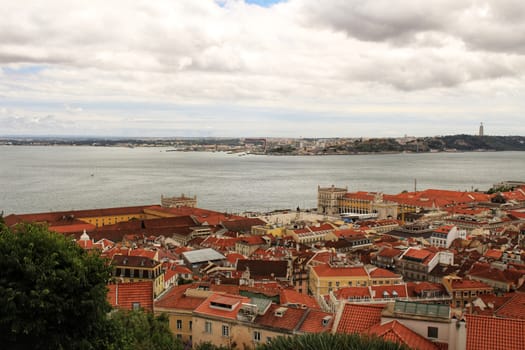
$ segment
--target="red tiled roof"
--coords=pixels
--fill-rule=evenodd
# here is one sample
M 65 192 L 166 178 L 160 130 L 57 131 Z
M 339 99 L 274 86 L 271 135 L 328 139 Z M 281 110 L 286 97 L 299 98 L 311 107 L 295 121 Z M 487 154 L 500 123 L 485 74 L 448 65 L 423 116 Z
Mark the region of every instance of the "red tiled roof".
M 524 219 L 525 219 L 525 210 L 523 209 L 519 209 L 521 210 L 514 210 L 509 212 L 509 214 L 517 218 Z
M 403 256 L 404 257 L 408 257 L 421 260 L 425 260 L 426 258 L 432 254 L 432 252 L 423 249 L 409 248 Z
M 141 282 L 133 282 L 112 284 L 108 285 L 107 301 L 114 307 L 129 310 L 133 310 L 133 303 L 139 303 L 141 308 L 147 311 L 153 312 L 153 281 L 145 281 Z
M 458 204 L 465 203 L 486 202 L 490 200 L 490 196 L 479 192 L 471 192 L 451 191 L 445 190 L 427 189 L 426 191 L 402 193 L 395 195 L 385 195 L 382 197 L 386 200 L 395 202 L 402 204 L 428 208 L 435 207 L 443 207 Z
M 131 256 L 136 256 L 145 257 L 153 260 L 157 260 L 156 258 L 158 255 L 158 251 L 154 251 L 141 248 L 136 248 L 138 249 L 132 249 L 128 251 L 128 255 Z
M 334 226 L 333 228 L 330 224 L 323 224 L 318 227 L 315 226 L 311 226 L 309 227 L 312 232 L 327 231 L 334 230 Z
M 376 325 L 370 328 L 367 332 L 368 334 L 375 335 L 385 340 L 408 346 L 408 348 L 416 350 L 439 350 L 439 347 L 432 342 L 410 329 L 396 320 L 380 325 Z
M 377 193 L 371 192 L 357 191 L 359 192 L 347 193 L 344 196 L 344 198 L 349 199 L 354 199 L 368 201 L 372 201 L 374 200 Z
M 441 226 L 434 230 L 435 232 L 439 233 L 443 233 L 448 234 L 454 227 L 454 225 L 444 225 L 446 226 Z
M 333 325 L 334 319 L 333 314 L 325 312 L 320 310 L 309 309 L 307 316 L 304 320 L 299 329 L 300 332 L 309 333 L 318 333 L 327 332 L 331 331 Z
M 227 230 L 235 232 L 250 232 L 252 227 L 255 226 L 266 225 L 266 222 L 258 218 L 249 218 L 241 217 L 235 216 L 237 217 L 231 217 L 226 220 L 222 220 L 222 226 L 226 228 Z
M 49 230 L 52 231 L 59 233 L 65 234 L 66 233 L 77 233 L 85 231 L 90 232 L 96 229 L 96 226 L 88 223 L 83 222 L 80 220 L 75 220 L 75 223 L 71 224 L 62 225 L 62 224 L 57 225 L 57 224 L 49 226 Z
M 496 316 L 504 318 L 520 319 L 525 320 L 525 294 L 517 293 L 515 295 L 496 311 Z
M 186 296 L 186 291 L 191 288 L 196 288 L 196 284 L 187 284 L 185 285 L 177 286 L 172 288 L 158 300 L 155 303 L 155 308 L 180 309 L 185 310 L 194 310 L 207 298 L 202 298 L 191 296 Z
M 479 278 L 511 284 L 517 284 L 519 280 L 525 273 L 521 271 L 515 270 L 511 270 L 507 269 L 502 271 L 496 268 L 490 268 L 485 269 L 481 269 L 474 271 L 472 271 L 467 274 L 473 278 Z
M 201 304 L 196 308 L 194 312 L 199 314 L 211 316 L 218 316 L 223 318 L 232 319 L 236 319 L 237 314 L 243 303 L 249 303 L 250 299 L 249 298 L 237 295 L 223 294 L 214 293 L 209 297 Z M 235 306 L 230 310 L 223 308 L 218 308 L 210 307 L 211 303 L 216 302 L 226 302 Z
M 523 350 L 525 343 L 525 320 L 506 319 L 496 318 L 488 316 L 470 315 L 466 315 L 466 330 L 467 334 L 466 345 L 466 350 L 492 349 L 490 350 Z
M 236 264 L 237 260 L 242 260 L 247 258 L 243 255 L 238 253 L 230 253 L 226 255 L 226 258 L 229 263 L 233 265 Z
M 322 277 L 368 277 L 368 274 L 366 270 L 363 266 L 339 267 L 333 267 L 328 264 L 324 264 L 317 266 L 313 267 L 313 269 L 317 275 L 317 276 Z
M 490 258 L 497 260 L 498 260 L 502 257 L 503 253 L 501 250 L 491 249 L 488 249 L 484 255 L 485 257 Z
M 402 252 L 401 250 L 393 248 L 387 248 L 389 247 L 382 249 L 377 255 L 377 256 L 386 257 L 390 257 L 392 258 L 400 255 Z
M 422 292 L 435 291 L 444 291 L 444 289 L 443 285 L 422 281 L 424 282 L 407 282 L 407 288 L 410 292 L 411 289 L 414 293 L 421 294 Z M 414 296 L 410 293 L 409 291 L 410 296 Z
M 334 230 L 332 233 L 339 238 L 342 238 L 349 237 L 362 235 L 366 232 L 360 230 L 350 229 L 344 229 L 340 230 Z
M 210 286 L 210 290 L 214 292 L 220 292 L 229 294 L 234 295 L 240 295 L 240 286 L 238 285 L 218 284 L 213 284 Z
M 267 243 L 261 238 L 263 237 L 255 235 L 253 236 L 245 236 L 238 239 L 238 242 L 241 243 L 248 245 L 263 245 Z
M 265 314 L 256 318 L 254 323 L 269 327 L 275 328 L 281 330 L 288 331 L 292 331 L 297 328 L 300 324 L 302 318 L 307 311 L 307 309 L 288 308 L 284 307 L 284 312 L 281 317 L 275 314 L 277 309 L 281 308 L 281 305 L 272 304 Z
M 397 297 L 401 298 L 409 296 L 408 295 L 407 289 L 405 284 L 400 284 L 396 285 L 380 285 L 370 286 L 371 291 L 375 294 L 373 298 L 383 298 L 386 293 L 389 297 L 393 297 L 397 292 Z
M 79 218 L 110 216 L 132 214 L 141 214 L 145 208 L 150 206 L 135 206 L 133 207 L 121 207 L 97 209 L 77 210 L 54 212 L 35 213 L 27 214 L 12 214 L 5 217 L 6 224 L 10 226 L 17 223 L 24 222 L 30 223 L 43 222 L 57 224 L 66 222 L 69 220 L 75 220 Z
M 395 273 L 391 271 L 381 268 L 376 268 L 370 271 L 369 272 L 370 278 L 401 278 L 401 275 Z
M 342 287 L 344 288 L 340 288 L 334 292 L 335 297 L 338 299 L 363 298 L 370 298 L 371 296 L 370 291 L 368 287 Z
M 280 293 L 280 302 L 282 305 L 286 305 L 290 304 L 309 307 L 309 308 L 320 309 L 319 305 L 316 300 L 312 297 L 308 295 L 300 293 L 292 289 L 283 289 Z
M 381 322 L 381 313 L 384 307 L 383 305 L 372 305 L 352 304 L 348 303 L 344 305 L 340 320 L 337 326 L 337 333 L 360 333 Z
M 464 279 L 460 280 L 453 280 L 451 284 L 451 286 L 453 290 L 457 290 L 462 289 L 460 290 L 469 289 L 477 290 L 480 289 L 491 289 L 493 288 L 489 285 L 485 283 L 479 281 Z
M 322 251 L 320 252 L 316 252 L 312 259 L 312 260 L 325 263 L 328 263 L 330 260 L 334 255 L 334 253 L 326 251 Z

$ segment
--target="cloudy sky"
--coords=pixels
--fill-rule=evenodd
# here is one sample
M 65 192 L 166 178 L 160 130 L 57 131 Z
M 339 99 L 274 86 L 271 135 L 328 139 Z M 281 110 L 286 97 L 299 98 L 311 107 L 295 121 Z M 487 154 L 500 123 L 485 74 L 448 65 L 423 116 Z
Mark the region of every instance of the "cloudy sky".
M 22 1 L 0 0 L 0 135 L 165 136 L 391 137 L 407 135 L 427 136 L 477 132 L 480 122 L 484 123 L 486 133 L 494 135 L 525 135 L 525 2 L 521 0 L 395 0 L 290 0 L 286 1 L 198 0 L 73 0 Z

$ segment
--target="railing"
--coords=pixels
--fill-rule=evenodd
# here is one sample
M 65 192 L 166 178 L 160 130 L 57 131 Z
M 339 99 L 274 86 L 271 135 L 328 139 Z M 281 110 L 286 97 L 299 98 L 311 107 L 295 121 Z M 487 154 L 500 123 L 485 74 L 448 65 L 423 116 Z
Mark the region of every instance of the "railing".
M 360 303 L 367 304 L 383 304 L 396 301 L 428 302 L 434 302 L 439 301 L 444 302 L 448 302 L 452 300 L 452 297 L 448 296 L 424 297 L 400 297 L 392 298 L 394 297 L 384 298 L 367 298 L 345 299 L 335 299 L 335 295 L 331 300 L 331 305 L 328 305 L 323 297 L 318 297 L 318 301 L 323 310 L 329 312 L 334 312 L 339 308 L 340 304 L 346 302 L 358 304 Z M 322 299 L 322 303 L 319 299 Z
M 336 307 L 333 305 L 329 305 L 323 297 L 324 296 L 318 295 L 317 298 L 316 298 L 322 310 L 326 312 L 331 312 L 331 313 L 335 312 Z

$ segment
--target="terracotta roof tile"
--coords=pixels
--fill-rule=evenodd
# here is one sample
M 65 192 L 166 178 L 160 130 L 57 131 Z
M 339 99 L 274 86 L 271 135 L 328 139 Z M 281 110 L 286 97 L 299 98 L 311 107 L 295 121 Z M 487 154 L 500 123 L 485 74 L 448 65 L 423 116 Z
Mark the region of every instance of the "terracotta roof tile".
M 372 201 L 374 200 L 377 193 L 371 192 L 357 191 L 359 192 L 347 193 L 344 196 L 344 198 L 348 199 L 352 199 L 368 201 Z
M 388 247 L 383 249 L 376 255 L 379 256 L 384 257 L 388 257 L 392 258 L 401 255 L 402 251 L 398 249 L 392 248 L 388 248 Z
M 298 292 L 292 289 L 284 289 L 280 291 L 280 303 L 283 305 L 295 305 L 318 309 L 320 308 L 316 300 L 311 296 L 304 294 Z
M 333 267 L 328 264 L 324 264 L 312 268 L 319 277 L 342 277 L 340 276 L 349 277 L 368 277 L 368 274 L 366 270 L 363 266 L 339 267 Z
M 236 319 L 237 314 L 243 303 L 249 303 L 251 299 L 239 295 L 223 294 L 214 293 L 196 308 L 194 312 L 199 314 L 211 316 L 218 316 L 223 318 L 232 319 Z M 221 308 L 213 307 L 212 304 L 216 302 L 231 305 L 231 308 Z
M 489 285 L 483 282 L 473 280 L 463 279 L 461 280 L 454 280 L 451 282 L 451 286 L 453 290 L 457 290 L 462 289 L 460 290 L 471 289 L 475 290 L 482 289 L 491 289 L 493 288 Z
M 496 311 L 496 316 L 504 318 L 520 319 L 525 320 L 525 294 L 517 293 L 514 296 Z
M 243 260 L 247 258 L 243 255 L 238 253 L 230 253 L 225 255 L 227 260 L 230 264 L 234 265 L 236 264 L 238 260 Z
M 109 290 L 107 297 L 109 303 L 114 307 L 129 310 L 133 310 L 133 303 L 139 303 L 140 307 L 146 311 L 153 312 L 153 281 L 145 281 L 143 282 L 135 282 L 111 284 L 107 286 Z
M 423 249 L 409 248 L 403 256 L 403 258 L 408 257 L 406 258 L 411 258 L 419 260 L 424 260 L 428 258 L 428 257 L 433 253 L 425 249 Z
M 403 298 L 408 296 L 407 288 L 405 284 L 400 284 L 396 285 L 381 285 L 369 286 L 374 295 L 374 298 L 381 298 L 386 297 L 390 298 L 395 297 Z
M 401 278 L 401 275 L 395 273 L 391 271 L 381 268 L 376 268 L 368 272 L 371 278 Z
M 327 332 L 331 331 L 333 325 L 334 319 L 333 314 L 325 312 L 320 310 L 309 309 L 307 316 L 304 320 L 299 329 L 300 332 L 309 333 L 318 333 Z
M 334 292 L 334 294 L 338 300 L 342 300 L 340 299 L 362 298 L 369 298 L 372 296 L 368 287 L 344 287 L 339 289 Z
M 410 329 L 396 320 L 380 325 L 376 325 L 370 328 L 367 332 L 368 334 L 375 335 L 387 341 L 391 341 L 400 344 L 405 344 L 408 348 L 416 350 L 439 350 L 439 347 L 432 342 Z
M 287 308 L 276 304 L 272 304 L 265 314 L 256 318 L 254 322 L 261 325 L 274 328 L 281 330 L 288 331 L 292 331 L 299 327 L 300 324 L 303 317 L 307 311 L 307 309 Z M 276 316 L 276 310 L 283 307 L 284 313 L 280 316 Z
M 525 342 L 525 320 L 505 319 L 491 317 L 487 316 L 471 315 L 466 315 L 467 322 L 466 327 L 467 332 L 466 349 L 471 350 L 487 349 L 496 350 L 523 350 Z
M 348 303 L 344 305 L 340 320 L 337 326 L 337 333 L 360 333 L 375 325 L 379 324 L 381 320 L 381 313 L 384 307 L 383 305 L 372 305 L 352 304 Z
M 194 310 L 207 298 L 203 297 L 202 298 L 191 296 L 186 296 L 186 290 L 196 288 L 196 284 L 187 284 L 185 285 L 177 286 L 172 288 L 158 300 L 154 304 L 156 308 L 176 309 L 189 310 Z
M 484 255 L 485 257 L 490 258 L 497 260 L 498 260 L 502 257 L 503 253 L 501 250 L 491 249 L 490 249 L 486 251 Z

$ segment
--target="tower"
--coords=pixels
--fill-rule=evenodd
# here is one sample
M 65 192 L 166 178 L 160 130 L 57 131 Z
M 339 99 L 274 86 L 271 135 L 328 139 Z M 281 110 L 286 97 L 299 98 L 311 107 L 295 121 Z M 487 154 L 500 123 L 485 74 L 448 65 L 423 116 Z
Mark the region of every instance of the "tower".
M 483 123 L 480 123 L 479 130 L 479 136 L 484 136 L 484 130 Z

